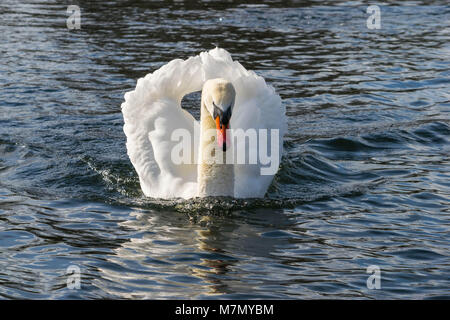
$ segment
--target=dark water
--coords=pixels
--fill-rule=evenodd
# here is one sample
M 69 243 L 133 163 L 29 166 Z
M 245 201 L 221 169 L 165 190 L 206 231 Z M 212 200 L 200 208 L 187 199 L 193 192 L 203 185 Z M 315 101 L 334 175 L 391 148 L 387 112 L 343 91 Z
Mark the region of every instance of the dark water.
M 308 1 L 249 6 L 237 3 L 226 6 L 215 1 L 200 5 L 178 2 L 135 4 L 131 1 L 49 1 L 1 0 L 0 11 L 0 296 L 4 298 L 412 298 L 450 298 L 450 145 L 450 9 L 446 1 L 417 1 L 381 6 L 381 30 L 369 30 L 366 25 L 366 5 L 360 2 Z M 285 140 L 285 153 L 281 169 L 264 200 L 158 201 L 144 198 L 135 172 L 127 156 L 121 109 L 124 93 L 135 88 L 136 80 L 175 58 L 187 58 L 218 45 L 226 49 L 247 68 L 256 71 L 278 90 L 287 108 L 289 131 Z M 67 30 L 67 4 L 78 4 L 81 8 L 81 30 Z M 66 269 L 73 264 L 81 270 L 81 290 L 68 290 Z M 369 265 L 378 265 L 381 271 L 381 289 L 368 290 L 366 283 Z M 198 97 L 187 98 L 184 106 L 192 111 L 198 106 Z

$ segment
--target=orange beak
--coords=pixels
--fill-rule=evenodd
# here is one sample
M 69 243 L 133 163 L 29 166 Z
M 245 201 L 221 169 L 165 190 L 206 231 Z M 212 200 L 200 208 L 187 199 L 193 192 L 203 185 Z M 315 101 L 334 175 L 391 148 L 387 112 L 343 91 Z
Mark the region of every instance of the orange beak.
M 218 116 L 217 116 L 215 120 L 216 121 L 217 137 L 217 141 L 220 148 L 225 152 L 226 150 L 227 144 L 226 129 L 230 128 L 228 123 L 226 126 L 220 123 L 220 120 Z

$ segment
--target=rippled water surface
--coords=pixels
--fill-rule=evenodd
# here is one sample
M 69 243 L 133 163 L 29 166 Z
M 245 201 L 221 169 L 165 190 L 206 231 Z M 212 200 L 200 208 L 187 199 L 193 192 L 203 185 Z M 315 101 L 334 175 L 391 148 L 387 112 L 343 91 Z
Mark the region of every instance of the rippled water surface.
M 450 9 L 446 1 L 402 2 L 400 6 L 389 0 L 381 8 L 381 29 L 367 29 L 367 6 L 361 2 L 311 1 L 251 5 L 210 2 L 202 5 L 176 2 L 137 4 L 131 1 L 65 1 L 1 0 L 0 5 L 0 292 L 1 298 L 437 298 L 450 298 L 450 168 Z M 217 45 L 226 49 L 248 69 L 254 70 L 276 88 L 287 108 L 289 130 L 285 140 L 285 152 L 280 170 L 265 199 L 235 201 L 228 199 L 169 201 L 146 199 L 141 192 L 137 175 L 127 156 L 121 109 L 124 93 L 133 89 L 137 80 L 175 58 L 187 58 Z M 68 3 L 81 6 L 81 30 L 68 30 L 66 24 Z M 369 290 L 366 285 L 369 265 L 378 265 L 381 271 L 381 290 Z M 81 290 L 68 290 L 66 269 L 73 264 L 81 270 Z M 198 96 L 192 95 L 183 100 L 184 108 L 198 114 Z

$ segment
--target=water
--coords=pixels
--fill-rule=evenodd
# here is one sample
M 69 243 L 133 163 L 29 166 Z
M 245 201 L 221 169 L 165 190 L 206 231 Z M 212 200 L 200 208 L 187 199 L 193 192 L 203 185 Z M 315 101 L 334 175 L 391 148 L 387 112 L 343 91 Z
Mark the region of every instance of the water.
M 67 30 L 67 5 L 77 1 L 3 0 L 0 5 L 0 296 L 4 298 L 348 298 L 450 298 L 450 270 L 450 171 L 450 9 L 446 1 L 406 2 L 381 7 L 381 30 L 368 30 L 366 7 L 362 2 L 304 1 L 298 4 L 269 3 L 260 5 L 206 3 L 202 5 L 169 3 L 134 4 L 129 1 L 96 1 L 94 5 L 81 2 L 81 30 Z M 247 68 L 257 72 L 276 88 L 287 108 L 289 130 L 281 169 L 264 200 L 242 200 L 216 199 L 209 201 L 154 200 L 143 197 L 135 171 L 126 154 L 121 107 L 124 93 L 133 89 L 137 80 L 175 58 L 187 58 L 217 45 L 226 49 Z M 66 270 L 71 264 L 81 269 L 81 290 L 68 290 Z M 366 285 L 369 265 L 377 265 L 381 271 L 381 289 L 369 290 Z M 184 99 L 183 106 L 195 114 L 200 99 L 194 94 Z

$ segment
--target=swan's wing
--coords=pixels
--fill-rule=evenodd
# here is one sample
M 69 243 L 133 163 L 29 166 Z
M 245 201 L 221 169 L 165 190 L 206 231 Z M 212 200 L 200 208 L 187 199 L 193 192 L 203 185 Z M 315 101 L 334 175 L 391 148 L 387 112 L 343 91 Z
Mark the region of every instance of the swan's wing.
M 235 197 L 241 198 L 252 197 L 263 197 L 271 183 L 281 161 L 283 149 L 283 138 L 286 128 L 285 108 L 282 104 L 279 96 L 271 86 L 267 85 L 264 79 L 252 71 L 247 71 L 238 61 L 233 61 L 229 53 L 223 49 L 217 48 L 201 55 L 206 80 L 207 79 L 222 77 L 232 82 L 236 91 L 236 99 L 230 125 L 233 130 L 240 129 L 246 131 L 255 129 L 259 140 L 259 129 L 268 129 L 267 142 L 259 141 L 255 148 L 249 148 L 249 144 L 244 145 L 244 149 L 247 151 L 245 164 L 235 164 Z M 261 148 L 262 143 L 266 145 L 268 150 L 272 149 L 273 153 L 269 161 L 275 168 L 268 169 L 269 164 L 261 162 L 260 153 L 266 155 Z M 233 153 L 235 154 L 242 144 L 247 142 L 235 139 L 233 145 Z M 257 155 L 256 164 L 249 164 L 249 152 Z M 278 131 L 278 138 L 273 144 L 270 133 L 276 138 L 275 132 L 269 132 L 272 128 Z
M 130 159 L 138 174 L 142 190 L 146 196 L 158 198 L 171 198 L 178 197 L 189 198 L 195 196 L 197 191 L 197 168 L 195 160 L 197 150 L 193 147 L 196 136 L 199 131 L 198 122 L 187 112 L 181 108 L 181 99 L 185 94 L 202 89 L 203 78 L 199 57 L 186 60 L 174 60 L 153 73 L 139 79 L 135 90 L 125 94 L 125 102 L 121 105 L 125 123 L 124 130 L 127 137 L 127 151 Z M 172 151 L 181 141 L 172 141 L 172 134 L 178 129 L 184 130 L 192 137 L 191 144 L 192 153 L 190 164 L 177 164 L 172 158 Z
M 248 140 L 238 139 L 236 134 L 234 140 L 233 151 L 236 155 L 237 150 L 246 150 L 246 164 L 235 164 L 235 197 L 241 198 L 252 197 L 263 197 L 271 183 L 278 169 L 281 159 L 283 151 L 283 138 L 286 128 L 285 108 L 281 102 L 281 98 L 277 95 L 273 89 L 265 84 L 264 80 L 256 75 L 251 76 L 241 78 L 235 86 L 245 90 L 248 95 L 242 97 L 242 101 L 235 105 L 230 125 L 234 132 L 238 129 L 242 129 L 241 133 L 254 131 L 257 143 L 251 146 Z M 250 164 L 251 153 L 256 159 L 256 164 Z

